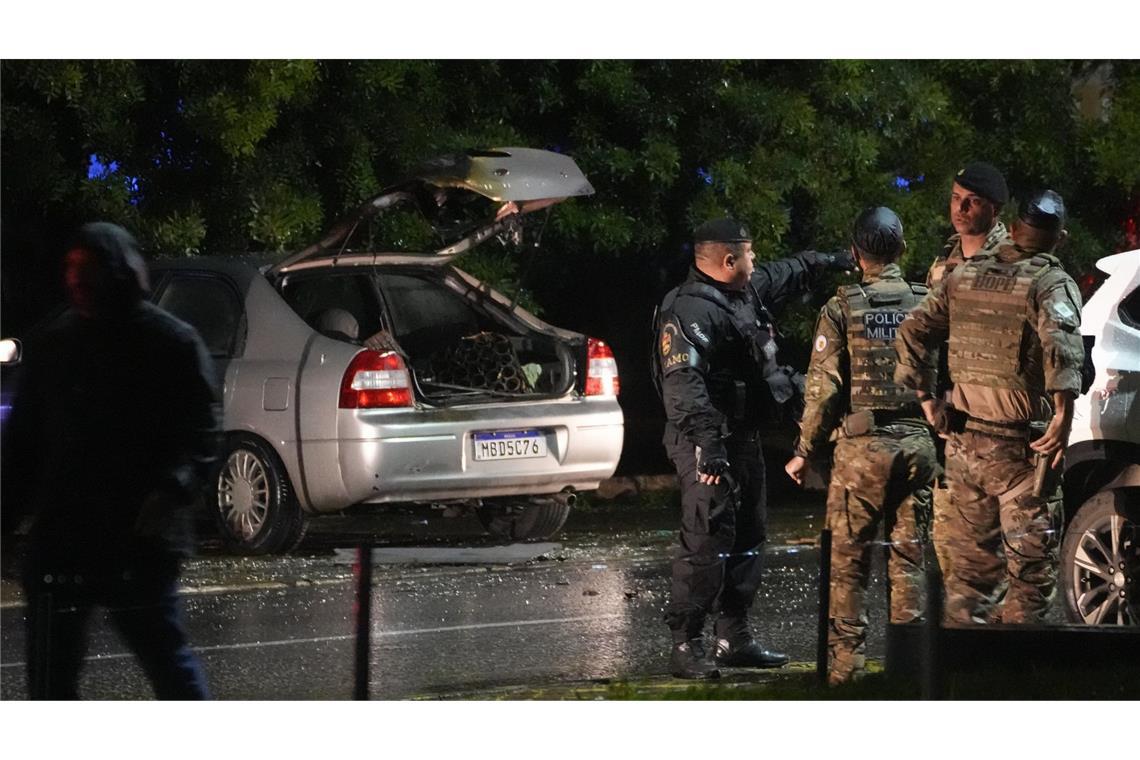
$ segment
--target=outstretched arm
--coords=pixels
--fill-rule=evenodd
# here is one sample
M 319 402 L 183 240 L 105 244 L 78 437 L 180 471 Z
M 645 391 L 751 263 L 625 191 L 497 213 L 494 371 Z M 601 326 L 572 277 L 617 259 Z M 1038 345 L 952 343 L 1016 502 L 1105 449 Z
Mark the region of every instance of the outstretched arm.
M 819 281 L 825 271 L 849 271 L 855 269 L 855 263 L 850 253 L 821 253 L 813 251 L 804 251 L 780 260 L 765 262 L 757 262 L 751 278 L 751 284 L 762 301 L 771 309 L 778 309 L 788 297 L 810 291 Z

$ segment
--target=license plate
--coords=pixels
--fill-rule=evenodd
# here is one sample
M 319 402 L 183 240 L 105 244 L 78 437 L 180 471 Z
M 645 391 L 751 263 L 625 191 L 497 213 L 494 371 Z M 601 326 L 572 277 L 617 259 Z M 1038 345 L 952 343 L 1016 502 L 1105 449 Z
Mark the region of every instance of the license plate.
M 478 461 L 534 458 L 539 458 L 547 456 L 547 443 L 544 435 L 539 430 L 520 430 L 514 431 L 478 432 L 473 435 L 474 450 L 474 459 Z

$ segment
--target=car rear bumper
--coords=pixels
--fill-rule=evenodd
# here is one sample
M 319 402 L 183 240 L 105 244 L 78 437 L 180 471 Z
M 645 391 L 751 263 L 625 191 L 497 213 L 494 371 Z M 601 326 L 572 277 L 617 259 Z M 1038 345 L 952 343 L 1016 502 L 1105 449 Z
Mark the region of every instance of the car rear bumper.
M 335 511 L 355 504 L 478 498 L 495 496 L 552 494 L 566 489 L 591 490 L 615 471 L 621 452 L 624 428 L 623 416 L 615 399 L 572 399 L 439 409 L 376 410 L 341 410 L 337 441 L 308 441 L 303 444 L 308 501 L 312 511 Z M 546 443 L 546 455 L 539 458 L 476 461 L 474 433 L 511 430 L 538 430 Z

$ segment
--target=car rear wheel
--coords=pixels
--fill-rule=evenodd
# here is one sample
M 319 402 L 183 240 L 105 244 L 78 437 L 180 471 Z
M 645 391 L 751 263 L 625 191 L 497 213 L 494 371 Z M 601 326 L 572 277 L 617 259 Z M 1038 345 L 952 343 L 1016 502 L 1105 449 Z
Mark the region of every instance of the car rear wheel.
M 295 548 L 301 541 L 307 524 L 296 498 L 283 465 L 277 455 L 264 442 L 248 437 L 239 437 L 230 445 L 217 477 L 215 500 L 217 521 L 223 539 L 230 548 L 244 554 L 267 554 L 287 552 Z
M 1101 491 L 1089 499 L 1079 508 L 1066 533 L 1061 552 L 1061 571 L 1067 617 L 1073 622 L 1089 624 L 1140 625 L 1140 526 L 1126 511 L 1127 491 Z
M 528 502 L 504 504 L 486 504 L 477 510 L 478 515 L 486 530 L 495 537 L 515 541 L 536 541 L 550 538 L 560 530 L 568 518 L 571 506 L 567 499 L 545 499 Z

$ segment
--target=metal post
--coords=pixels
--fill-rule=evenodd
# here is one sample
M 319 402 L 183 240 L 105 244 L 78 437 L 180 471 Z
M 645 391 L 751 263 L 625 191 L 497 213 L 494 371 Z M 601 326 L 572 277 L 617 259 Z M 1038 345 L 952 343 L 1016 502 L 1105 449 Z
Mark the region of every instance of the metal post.
M 33 643 L 31 649 L 32 655 L 29 664 L 29 700 L 44 700 L 53 698 L 52 689 L 52 669 L 51 654 L 55 612 L 52 593 L 48 591 L 40 591 L 34 603 L 36 607 L 35 614 L 36 624 L 32 626 Z
M 823 529 L 820 536 L 819 607 L 817 633 L 817 658 L 816 662 L 817 678 L 820 685 L 826 686 L 827 680 L 830 590 L 832 530 L 828 529 Z
M 369 673 L 370 651 L 372 562 L 371 547 L 362 545 L 357 548 L 356 630 L 354 676 L 354 700 L 369 700 Z
M 926 571 L 926 621 L 924 627 L 921 690 L 923 700 L 943 700 L 944 678 L 941 645 L 941 627 L 944 610 L 943 583 L 940 570 L 936 565 Z

